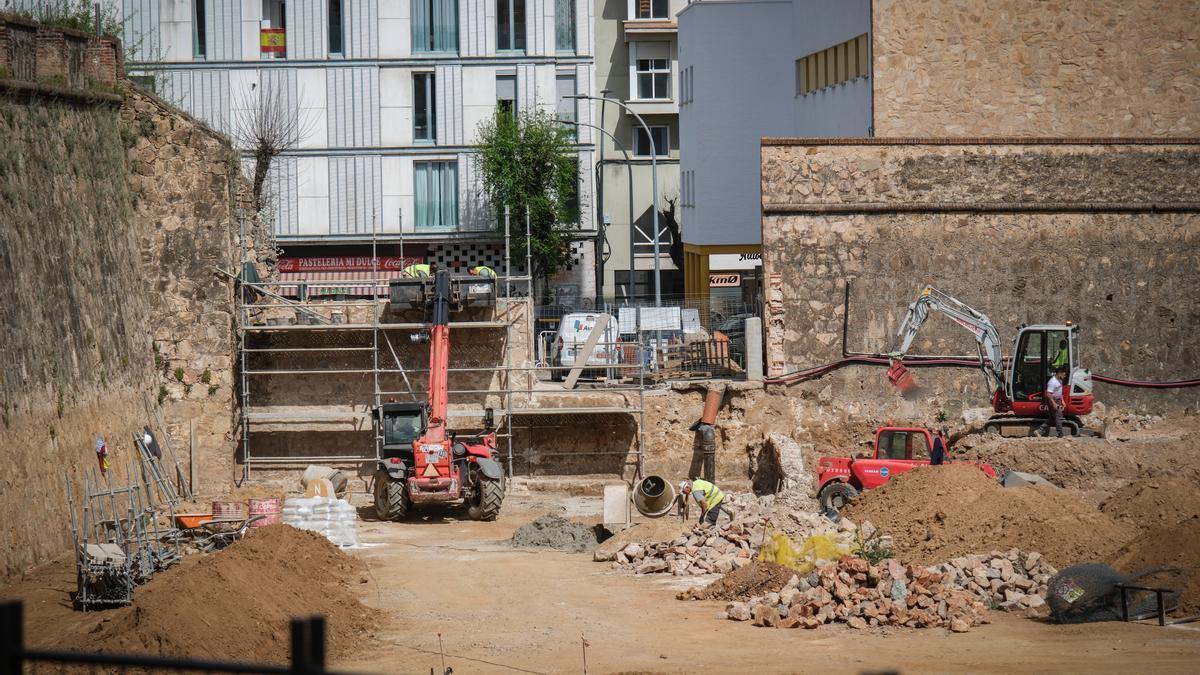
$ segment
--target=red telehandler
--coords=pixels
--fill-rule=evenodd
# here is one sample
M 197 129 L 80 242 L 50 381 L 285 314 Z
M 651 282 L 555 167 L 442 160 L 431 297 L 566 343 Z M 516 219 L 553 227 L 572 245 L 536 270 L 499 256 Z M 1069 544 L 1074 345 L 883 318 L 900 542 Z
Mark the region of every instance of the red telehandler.
M 491 408 L 485 411 L 484 430 L 466 439 L 447 430 L 449 357 L 451 348 L 449 316 L 452 307 L 457 311 L 470 304 L 494 303 L 495 280 L 491 278 L 452 277 L 447 270 L 440 270 L 431 277 L 391 281 L 390 287 L 392 304 L 407 302 L 414 307 L 425 306 L 433 316 L 430 332 L 414 335 L 415 341 L 430 343 L 428 392 L 426 403 L 385 403 L 375 411 L 376 433 L 383 438 L 382 451 L 374 476 L 374 502 L 378 517 L 398 521 L 411 507 L 432 503 L 463 505 L 470 519 L 493 521 L 500 512 L 505 490 L 503 469 L 497 458 L 496 439 Z

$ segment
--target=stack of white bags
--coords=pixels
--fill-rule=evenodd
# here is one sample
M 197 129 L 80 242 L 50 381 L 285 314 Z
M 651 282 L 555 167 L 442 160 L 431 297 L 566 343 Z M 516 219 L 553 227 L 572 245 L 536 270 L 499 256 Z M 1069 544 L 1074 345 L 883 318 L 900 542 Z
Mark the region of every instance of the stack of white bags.
M 328 497 L 315 496 L 303 498 L 288 498 L 285 502 L 282 511 L 282 522 L 300 529 L 314 531 L 326 537 L 333 544 L 340 547 L 355 547 L 360 545 L 356 524 L 357 516 L 355 508 L 345 500 Z

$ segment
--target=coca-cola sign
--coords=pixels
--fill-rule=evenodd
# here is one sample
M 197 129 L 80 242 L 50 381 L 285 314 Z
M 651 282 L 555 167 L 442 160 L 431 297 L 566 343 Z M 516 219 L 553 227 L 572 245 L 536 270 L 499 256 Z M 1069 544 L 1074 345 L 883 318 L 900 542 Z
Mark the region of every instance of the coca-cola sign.
M 278 259 L 278 270 L 283 273 L 328 272 L 349 271 L 399 271 L 411 265 L 424 263 L 424 257 L 404 256 L 382 256 L 375 258 L 368 256 L 332 256 L 330 257 L 286 257 Z

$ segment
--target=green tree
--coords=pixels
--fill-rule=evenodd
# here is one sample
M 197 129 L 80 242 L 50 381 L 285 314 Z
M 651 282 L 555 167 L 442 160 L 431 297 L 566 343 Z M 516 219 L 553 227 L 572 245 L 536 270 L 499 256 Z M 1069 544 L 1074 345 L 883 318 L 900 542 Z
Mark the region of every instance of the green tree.
M 529 207 L 531 239 L 529 243 L 533 267 L 532 274 L 544 294 L 548 293 L 547 278 L 556 273 L 570 261 L 570 244 L 580 221 L 581 205 L 578 198 L 579 166 L 570 131 L 550 113 L 540 109 L 515 114 L 501 107 L 493 118 L 481 122 L 478 129 L 479 165 L 484 191 L 497 216 L 497 226 L 502 232 L 504 205 L 511 207 L 511 230 L 514 258 L 520 259 L 516 251 L 524 252 L 526 246 L 524 220 L 525 208 Z

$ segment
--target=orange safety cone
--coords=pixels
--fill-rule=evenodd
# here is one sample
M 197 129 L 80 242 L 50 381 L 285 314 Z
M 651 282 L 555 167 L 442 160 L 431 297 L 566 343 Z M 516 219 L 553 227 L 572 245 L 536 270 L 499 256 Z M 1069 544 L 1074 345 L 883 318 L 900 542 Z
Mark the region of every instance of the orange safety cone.
M 917 389 L 917 384 L 911 372 L 905 367 L 901 361 L 894 361 L 887 371 L 887 375 L 890 382 L 900 390 L 902 394 L 906 395 Z

